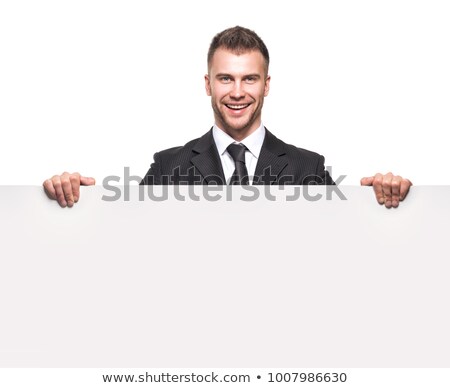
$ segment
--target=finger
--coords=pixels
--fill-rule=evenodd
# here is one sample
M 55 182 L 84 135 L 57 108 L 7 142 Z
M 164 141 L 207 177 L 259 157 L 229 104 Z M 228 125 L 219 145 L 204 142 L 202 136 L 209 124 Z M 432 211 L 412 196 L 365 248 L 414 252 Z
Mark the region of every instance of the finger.
M 400 187 L 401 181 L 404 179 L 400 176 L 393 176 L 392 183 L 392 207 L 396 208 L 397 207 L 399 206 L 400 196 Z
M 81 176 L 80 179 L 80 181 L 81 185 L 86 186 L 95 185 L 95 179 L 91 177 L 85 177 Z
M 383 185 L 383 175 L 379 173 L 377 173 L 373 178 L 373 187 L 376 197 L 377 200 L 379 204 L 384 204 L 385 202 L 385 198 L 383 192 L 382 183 Z
M 74 203 L 73 193 L 71 184 L 70 180 L 70 176 L 71 175 L 66 172 L 61 176 L 61 183 L 64 194 L 65 199 L 69 207 L 72 207 Z
M 373 185 L 374 177 L 364 177 L 360 180 L 360 184 L 363 186 L 371 186 Z
M 78 173 L 72 173 L 74 174 L 70 174 L 69 179 L 72 187 L 73 199 L 75 203 L 78 202 L 80 195 L 80 174 Z
M 56 200 L 57 199 L 56 194 L 56 192 L 51 179 L 47 179 L 47 180 L 43 182 L 44 191 L 50 199 Z
M 385 198 L 385 204 L 386 208 L 391 208 L 392 206 L 392 184 L 393 174 L 389 173 L 385 175 L 384 174 L 382 186 L 383 194 Z
M 400 201 L 403 201 L 409 191 L 410 187 L 412 186 L 412 182 L 407 179 L 403 179 L 401 182 L 400 187 Z
M 67 202 L 66 202 L 62 186 L 60 176 L 55 175 L 52 179 L 53 186 L 55 190 L 56 194 L 56 199 L 59 204 L 62 208 L 67 206 Z
M 392 206 L 392 183 L 393 175 L 392 173 L 388 173 L 383 176 L 383 178 L 382 189 L 385 200 L 385 204 L 386 208 L 391 208 Z

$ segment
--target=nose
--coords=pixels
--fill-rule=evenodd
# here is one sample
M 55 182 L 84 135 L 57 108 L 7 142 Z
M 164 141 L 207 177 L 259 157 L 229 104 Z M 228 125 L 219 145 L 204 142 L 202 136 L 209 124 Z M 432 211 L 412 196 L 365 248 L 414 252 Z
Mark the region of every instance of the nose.
M 236 100 L 237 100 L 241 99 L 245 97 L 245 92 L 243 82 L 242 84 L 240 80 L 236 80 L 233 84 L 232 88 L 230 92 L 230 97 Z

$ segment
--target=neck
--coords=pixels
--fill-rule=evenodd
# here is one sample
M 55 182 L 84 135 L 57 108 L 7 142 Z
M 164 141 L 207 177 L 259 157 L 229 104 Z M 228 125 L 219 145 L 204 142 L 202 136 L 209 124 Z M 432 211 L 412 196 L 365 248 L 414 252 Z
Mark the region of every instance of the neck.
M 259 123 L 247 128 L 237 129 L 231 128 L 227 126 L 220 126 L 222 125 L 216 123 L 216 126 L 235 140 L 235 141 L 240 142 L 257 130 L 261 125 L 261 120 Z

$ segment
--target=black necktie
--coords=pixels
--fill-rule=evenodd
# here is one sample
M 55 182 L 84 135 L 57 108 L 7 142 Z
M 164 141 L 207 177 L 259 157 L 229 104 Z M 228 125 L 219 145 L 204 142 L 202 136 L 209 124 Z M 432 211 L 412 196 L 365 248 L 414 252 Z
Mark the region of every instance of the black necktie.
M 245 152 L 247 149 L 245 145 L 241 144 L 230 144 L 227 148 L 228 153 L 230 154 L 233 159 L 235 163 L 235 170 L 230 180 L 230 184 L 235 185 L 249 185 L 248 172 L 245 163 Z

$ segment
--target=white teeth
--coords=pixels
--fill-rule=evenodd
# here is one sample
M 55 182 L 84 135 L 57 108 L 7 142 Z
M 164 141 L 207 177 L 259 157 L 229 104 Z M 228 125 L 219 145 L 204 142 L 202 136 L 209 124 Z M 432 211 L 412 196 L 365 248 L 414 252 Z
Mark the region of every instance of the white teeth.
M 238 105 L 233 105 L 227 104 L 227 108 L 228 107 L 231 109 L 242 109 L 248 106 L 248 104 Z

